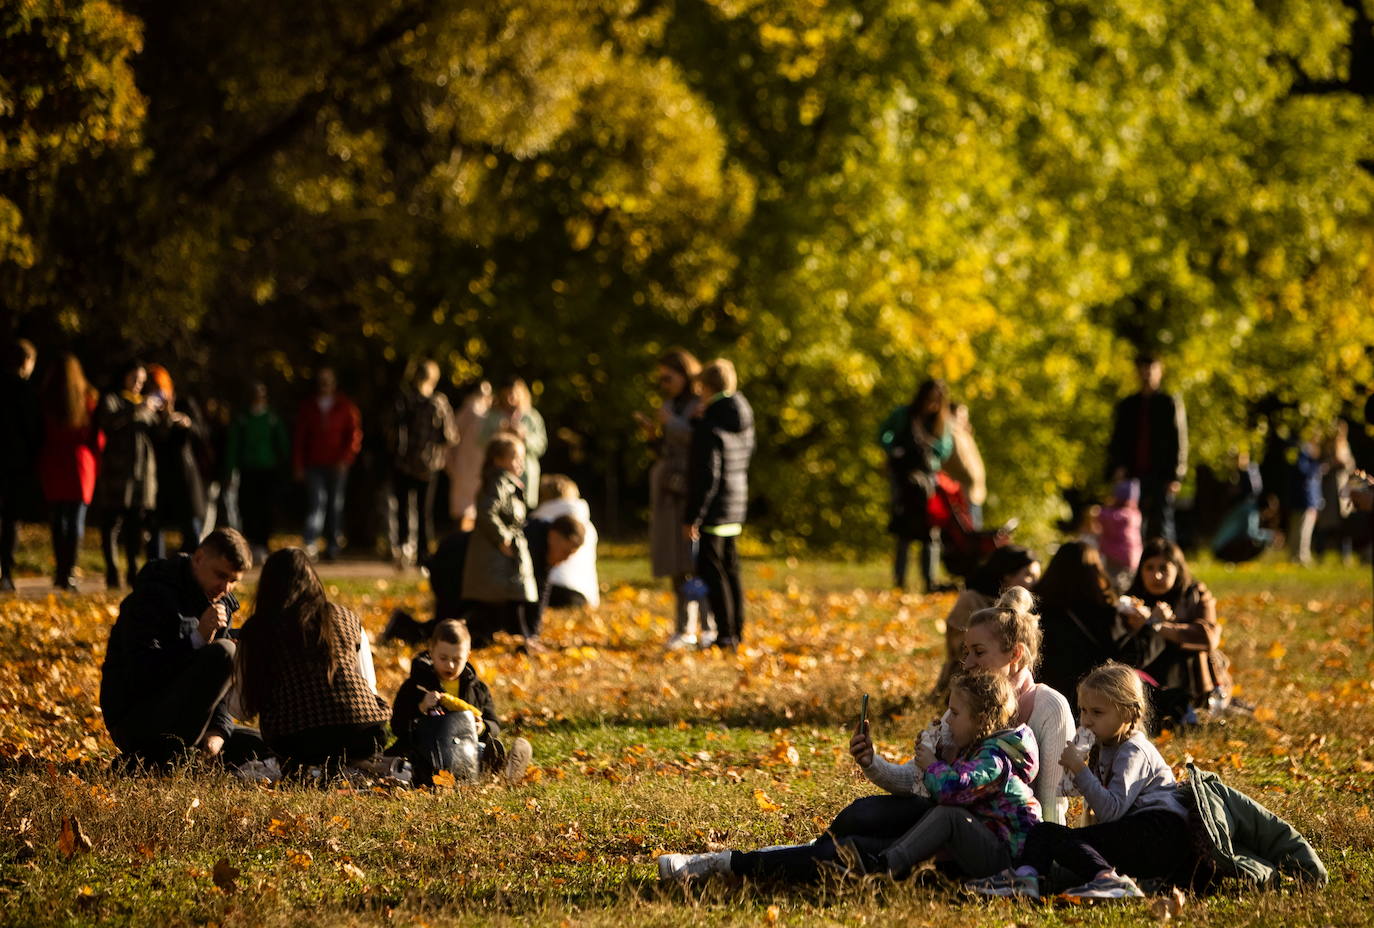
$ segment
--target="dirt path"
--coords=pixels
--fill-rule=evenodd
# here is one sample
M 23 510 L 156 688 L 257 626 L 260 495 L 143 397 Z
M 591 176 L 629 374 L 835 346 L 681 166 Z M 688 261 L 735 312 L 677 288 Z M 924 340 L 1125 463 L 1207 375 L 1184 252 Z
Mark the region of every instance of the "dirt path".
M 388 563 L 380 560 L 345 560 L 330 563 L 317 562 L 315 566 L 322 581 L 382 578 L 392 580 L 398 577 L 396 570 Z M 72 595 L 53 593 L 51 578 L 32 576 L 16 578 L 16 593 L 0 593 L 0 604 L 8 598 L 40 599 L 50 595 Z M 107 590 L 103 577 L 97 574 L 89 574 L 78 581 L 80 594 L 103 593 Z M 245 574 L 245 581 L 255 584 L 260 568 L 256 566 Z M 412 571 L 399 576 L 412 579 L 417 575 Z M 120 594 L 127 593 L 128 588 L 124 587 Z

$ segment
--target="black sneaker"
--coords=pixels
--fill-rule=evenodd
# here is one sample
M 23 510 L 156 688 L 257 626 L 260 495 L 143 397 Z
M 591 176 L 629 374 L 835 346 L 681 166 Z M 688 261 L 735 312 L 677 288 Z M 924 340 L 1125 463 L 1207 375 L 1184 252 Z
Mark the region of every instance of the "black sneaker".
M 16 589 L 13 579 L 9 575 L 0 576 L 0 592 L 14 592 Z

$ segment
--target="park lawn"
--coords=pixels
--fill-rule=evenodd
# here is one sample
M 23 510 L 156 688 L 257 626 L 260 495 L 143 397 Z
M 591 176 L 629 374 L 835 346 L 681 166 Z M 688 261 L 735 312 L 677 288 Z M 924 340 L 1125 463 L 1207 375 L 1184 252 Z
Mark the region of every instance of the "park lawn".
M 493 783 L 429 792 L 250 788 L 220 774 L 188 771 L 165 779 L 117 779 L 98 710 L 99 662 L 117 601 L 105 594 L 0 604 L 0 919 L 4 924 L 510 924 L 635 925 L 728 924 L 1133 925 L 1156 920 L 1145 903 L 1088 909 L 969 899 L 956 892 L 869 879 L 798 888 L 719 881 L 686 888 L 657 886 L 654 854 L 807 841 L 850 799 L 870 792 L 844 750 L 862 691 L 872 693 L 875 737 L 896 757 L 936 710 L 920 701 L 941 659 L 938 623 L 953 596 L 910 597 L 883 590 L 883 564 L 784 560 L 749 561 L 749 645 L 736 657 L 662 652 L 670 600 L 632 549 L 602 560 L 606 602 L 595 614 L 554 613 L 545 634 L 562 649 L 533 659 L 496 648 L 475 657 L 513 734 L 531 738 L 537 759 L 525 784 L 513 789 Z M 1374 902 L 1374 723 L 1368 571 L 1331 567 L 1305 572 L 1278 563 L 1202 573 L 1220 594 L 1225 641 L 1241 691 L 1256 713 L 1166 739 L 1160 749 L 1176 765 L 1191 757 L 1290 820 L 1314 842 L 1332 874 L 1325 891 L 1233 892 L 1190 902 L 1178 921 L 1194 926 L 1368 924 Z M 396 605 L 423 612 L 422 581 L 386 576 L 329 580 L 332 594 L 359 611 L 375 637 Z M 403 677 L 407 650 L 386 644 L 375 649 L 382 691 L 389 696 Z M 65 817 L 75 817 L 92 846 L 85 852 L 61 835 Z

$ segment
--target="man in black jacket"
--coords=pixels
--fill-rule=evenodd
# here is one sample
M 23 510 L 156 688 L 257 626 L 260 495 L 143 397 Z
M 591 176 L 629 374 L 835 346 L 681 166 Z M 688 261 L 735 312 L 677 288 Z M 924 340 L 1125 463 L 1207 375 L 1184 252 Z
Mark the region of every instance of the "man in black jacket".
M 31 342 L 20 338 L 11 345 L 5 369 L 0 376 L 0 591 L 14 591 L 12 570 L 17 538 L 17 526 L 22 502 L 30 493 L 34 485 L 33 470 L 39 449 L 41 425 L 37 397 L 30 380 L 36 361 L 36 350 Z
M 1108 454 L 1108 472 L 1114 482 L 1132 478 L 1139 481 L 1142 518 L 1142 542 L 1155 536 L 1175 541 L 1174 502 L 1187 471 L 1188 443 L 1186 412 L 1181 398 L 1160 391 L 1163 369 L 1158 357 L 1142 352 L 1135 361 L 1141 389 L 1117 403 Z
M 100 699 L 106 725 L 116 746 L 133 762 L 166 765 L 191 747 L 198 747 L 208 756 L 218 755 L 234 729 L 223 700 L 232 680 L 236 644 L 226 634 L 239 605 L 232 591 L 252 561 L 247 541 L 234 529 L 218 529 L 206 537 L 194 552 L 148 563 L 137 575 L 131 593 L 123 600 L 111 634 L 102 670 Z
M 716 646 L 731 650 L 739 647 L 743 623 L 743 600 L 736 543 L 746 517 L 748 489 L 748 470 L 755 443 L 753 410 L 743 395 L 736 392 L 737 380 L 733 363 L 719 358 L 704 367 L 698 378 L 704 396 L 700 414 L 694 425 L 689 454 L 687 503 L 684 518 L 684 534 L 698 545 L 697 572 L 708 588 L 708 598 L 717 626 Z

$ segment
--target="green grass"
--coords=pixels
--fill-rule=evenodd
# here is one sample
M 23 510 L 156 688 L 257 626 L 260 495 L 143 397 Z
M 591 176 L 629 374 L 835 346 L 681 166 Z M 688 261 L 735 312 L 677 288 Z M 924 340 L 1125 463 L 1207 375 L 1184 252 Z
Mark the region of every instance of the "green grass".
M 494 648 L 475 657 L 511 727 L 534 742 L 538 772 L 517 789 L 490 783 L 435 793 L 249 788 L 218 774 L 190 770 L 158 780 L 116 778 L 107 771 L 111 750 L 96 710 L 99 661 L 116 599 L 104 595 L 0 604 L 0 910 L 5 924 L 513 924 L 638 925 L 727 924 L 1136 925 L 1154 920 L 1143 905 L 1088 909 L 971 900 L 957 893 L 869 878 L 799 888 L 721 880 L 686 888 L 657 886 L 651 861 L 658 850 L 693 851 L 807 840 L 848 801 L 870 791 L 843 750 L 861 691 L 874 694 L 875 735 L 890 755 L 900 754 L 933 709 L 919 702 L 939 662 L 938 622 L 953 600 L 888 592 L 885 564 L 761 559 L 746 562 L 750 647 L 736 659 L 663 653 L 669 610 L 666 581 L 653 581 L 638 551 L 614 548 L 601 564 L 606 604 L 594 615 L 554 614 L 547 634 L 565 650 L 533 660 Z M 1374 891 L 1374 826 L 1368 809 L 1374 780 L 1374 692 L 1371 688 L 1371 606 L 1367 568 L 1302 571 L 1273 562 L 1234 570 L 1203 563 L 1198 572 L 1217 591 L 1236 678 L 1258 713 L 1177 736 L 1160 746 L 1173 763 L 1190 757 L 1284 815 L 1313 840 L 1333 876 L 1326 891 L 1230 892 L 1190 902 L 1179 921 L 1192 926 L 1367 924 Z M 393 607 L 423 608 L 421 582 L 384 571 L 380 577 L 328 581 L 376 633 Z M 404 648 L 375 649 L 383 691 L 390 694 L 403 676 Z M 77 817 L 94 848 L 67 858 L 57 846 L 64 816 Z M 229 892 L 216 886 L 211 873 L 221 859 L 241 872 Z

